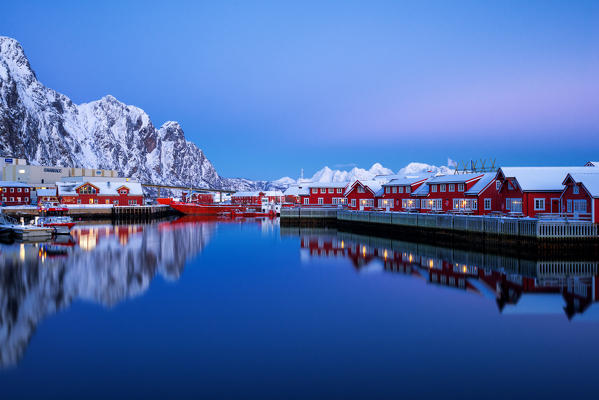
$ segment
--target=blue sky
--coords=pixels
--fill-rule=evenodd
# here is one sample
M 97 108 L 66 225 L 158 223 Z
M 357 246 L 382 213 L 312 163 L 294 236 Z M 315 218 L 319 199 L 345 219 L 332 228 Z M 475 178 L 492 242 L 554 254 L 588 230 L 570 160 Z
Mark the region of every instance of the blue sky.
M 270 180 L 284 175 L 297 176 L 302 166 L 309 175 L 323 166 L 355 164 L 365 168 L 378 161 L 395 171 L 411 161 L 445 164 L 448 156 L 456 160 L 494 156 L 501 165 L 580 164 L 599 155 L 599 1 L 430 1 L 256 2 L 252 1 L 176 2 L 19 2 L 3 3 L 0 19 L 0 33 L 20 40 L 40 80 L 48 86 L 71 97 L 77 103 L 91 101 L 108 94 L 146 110 L 157 127 L 168 120 L 180 121 L 187 136 L 204 150 L 221 175 Z

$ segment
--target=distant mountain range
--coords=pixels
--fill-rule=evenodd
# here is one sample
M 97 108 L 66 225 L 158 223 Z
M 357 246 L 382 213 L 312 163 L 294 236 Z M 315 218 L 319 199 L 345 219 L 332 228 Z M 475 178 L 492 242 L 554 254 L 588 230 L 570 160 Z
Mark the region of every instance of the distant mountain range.
M 19 42 L 14 39 L 0 36 L 0 155 L 24 158 L 33 164 L 53 165 L 71 167 L 113 169 L 144 182 L 158 183 L 170 185 L 221 188 L 244 190 L 284 189 L 296 183 L 296 179 L 285 177 L 272 181 L 256 181 L 240 178 L 225 178 L 220 176 L 213 165 L 198 146 L 186 139 L 182 128 L 177 122 L 169 121 L 156 129 L 148 115 L 140 108 L 122 103 L 112 96 L 108 95 L 99 100 L 77 105 L 64 95 L 44 86 L 37 78 Z M 325 167 L 313 175 L 310 180 L 317 182 L 331 182 L 350 181 L 354 179 L 370 179 L 376 175 L 391 174 L 391 170 L 376 162 L 370 169 L 353 168 L 349 171 L 335 170 Z M 449 168 L 417 163 L 412 163 L 397 172 L 401 174 L 421 174 L 426 171 L 446 172 Z

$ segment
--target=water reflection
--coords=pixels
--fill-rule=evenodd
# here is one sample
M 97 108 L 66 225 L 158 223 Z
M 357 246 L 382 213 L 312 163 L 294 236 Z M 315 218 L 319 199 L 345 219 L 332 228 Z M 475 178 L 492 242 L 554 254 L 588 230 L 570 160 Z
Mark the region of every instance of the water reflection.
M 475 297 L 484 298 L 496 302 L 499 312 L 506 314 L 561 314 L 572 320 L 585 319 L 599 320 L 598 261 L 540 260 L 533 260 L 500 255 L 466 251 L 433 245 L 359 235 L 327 229 L 313 228 L 281 227 L 282 235 L 300 236 L 300 258 L 305 262 L 322 258 L 341 258 L 350 260 L 356 271 L 363 272 L 381 271 L 407 275 L 416 279 L 421 279 L 432 285 L 468 292 Z
M 187 259 L 201 252 L 211 238 L 216 227 L 215 221 L 196 219 L 183 219 L 175 221 L 146 225 L 115 226 L 111 225 L 92 225 L 75 227 L 70 236 L 57 237 L 50 242 L 0 244 L 0 367 L 16 365 L 22 357 L 30 339 L 39 323 L 48 316 L 67 307 L 75 300 L 84 300 L 110 307 L 128 298 L 138 296 L 146 291 L 154 277 L 159 275 L 168 280 L 179 279 Z

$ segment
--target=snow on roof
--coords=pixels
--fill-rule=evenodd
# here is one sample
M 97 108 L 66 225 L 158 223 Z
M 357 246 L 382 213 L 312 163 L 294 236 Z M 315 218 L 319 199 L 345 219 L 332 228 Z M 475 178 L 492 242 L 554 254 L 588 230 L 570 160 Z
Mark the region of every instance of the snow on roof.
M 522 191 L 559 191 L 563 190 L 563 182 L 568 173 L 585 173 L 589 172 L 589 167 L 502 167 L 498 170 L 504 177 L 516 179 Z
M 375 194 L 376 194 L 382 189 L 382 185 L 380 181 L 372 180 L 356 180 L 350 185 L 348 185 L 343 195 L 347 195 L 351 190 L 357 182 L 368 188 Z
M 56 188 L 51 188 L 53 189 L 37 189 L 37 191 L 36 191 L 38 196 L 55 196 L 57 195 L 57 191 Z
M 464 193 L 467 195 L 476 195 L 482 192 L 491 182 L 495 181 L 497 175 L 496 171 L 491 173 L 485 173 L 481 179 L 472 186 L 469 190 Z
M 599 197 L 599 171 L 592 173 L 572 173 L 568 174 L 574 181 L 578 183 L 582 183 L 586 189 L 592 197 Z
M 417 189 L 412 192 L 412 196 L 425 196 L 429 194 L 429 185 L 425 184 L 421 184 Z
M 409 185 L 426 180 L 428 178 L 422 177 L 409 177 L 403 176 L 399 178 L 395 178 L 384 184 L 381 186 L 396 186 Z
M 348 182 L 328 182 L 324 183 L 318 182 L 314 182 L 316 183 L 310 183 L 306 185 L 307 187 L 312 188 L 344 188 L 350 183 Z
M 0 187 L 31 187 L 30 185 L 23 182 L 11 181 L 0 181 Z
M 464 183 L 469 181 L 480 177 L 485 174 L 481 172 L 479 173 L 468 173 L 462 174 L 442 175 L 433 177 L 426 182 L 426 184 L 449 183 Z
M 585 166 L 590 167 L 588 166 L 593 167 L 599 167 L 599 161 L 590 161 L 586 163 Z
M 272 190 L 268 191 L 243 191 L 237 192 L 232 195 L 232 197 L 256 197 L 260 196 L 261 192 L 264 196 L 284 196 L 283 192 L 279 190 Z
M 286 189 L 283 193 L 283 195 L 287 196 L 291 196 L 308 195 L 309 191 L 308 187 L 302 186 L 303 187 L 297 186 L 290 186 L 290 187 Z
M 134 196 L 143 196 L 143 190 L 141 184 L 137 182 L 107 181 L 97 181 L 95 180 L 91 182 L 57 182 L 56 184 L 59 196 L 66 195 L 77 195 L 76 189 L 87 184 L 91 185 L 99 189 L 99 195 L 110 195 L 119 196 L 118 189 L 124 187 L 129 189 L 129 195 Z

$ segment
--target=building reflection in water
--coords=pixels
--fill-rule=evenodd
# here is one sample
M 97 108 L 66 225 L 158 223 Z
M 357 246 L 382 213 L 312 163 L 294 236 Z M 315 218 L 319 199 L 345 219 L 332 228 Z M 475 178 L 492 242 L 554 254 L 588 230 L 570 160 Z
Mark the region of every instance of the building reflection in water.
M 0 244 L 0 368 L 15 365 L 22 358 L 31 337 L 37 326 L 44 318 L 68 307 L 74 300 L 83 300 L 110 307 L 126 299 L 141 295 L 148 289 L 153 278 L 159 275 L 168 280 L 175 280 L 180 277 L 187 259 L 200 253 L 212 236 L 216 225 L 214 220 L 208 221 L 201 219 L 184 219 L 175 221 L 144 225 L 98 225 L 76 226 L 70 236 L 58 236 L 50 242 Z
M 301 260 L 308 261 L 312 258 L 334 257 L 349 259 L 357 271 L 377 270 L 381 264 L 384 272 L 403 274 L 423 280 L 430 284 L 467 292 L 496 302 L 499 312 L 506 314 L 563 314 L 570 320 L 587 319 L 599 320 L 598 261 L 540 260 L 533 260 L 461 250 L 432 245 L 358 235 L 328 229 L 312 228 L 281 227 L 281 235 L 300 236 Z

